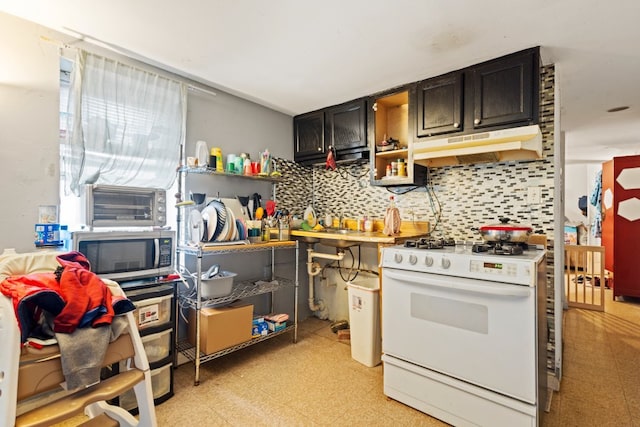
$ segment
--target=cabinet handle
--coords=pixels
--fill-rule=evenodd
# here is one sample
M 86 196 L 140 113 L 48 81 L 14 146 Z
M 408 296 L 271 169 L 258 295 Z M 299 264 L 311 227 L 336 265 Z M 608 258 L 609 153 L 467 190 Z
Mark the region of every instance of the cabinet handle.
M 372 106 L 372 110 L 375 111 L 377 111 L 377 102 L 375 102 Z
M 322 147 L 318 147 L 317 150 L 319 152 L 323 151 L 322 150 Z
M 459 129 L 459 124 L 460 123 L 456 122 L 453 124 L 453 127 L 457 129 L 458 127 Z
M 478 118 L 477 117 L 474 121 L 474 124 L 480 124 L 481 120 Z

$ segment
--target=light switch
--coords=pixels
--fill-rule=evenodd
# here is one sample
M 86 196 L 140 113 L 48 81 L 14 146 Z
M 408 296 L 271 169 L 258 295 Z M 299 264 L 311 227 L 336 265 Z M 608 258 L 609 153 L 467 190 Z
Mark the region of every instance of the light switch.
M 542 200 L 541 195 L 541 188 L 537 186 L 532 186 L 527 188 L 528 192 L 527 195 L 527 205 L 541 204 Z

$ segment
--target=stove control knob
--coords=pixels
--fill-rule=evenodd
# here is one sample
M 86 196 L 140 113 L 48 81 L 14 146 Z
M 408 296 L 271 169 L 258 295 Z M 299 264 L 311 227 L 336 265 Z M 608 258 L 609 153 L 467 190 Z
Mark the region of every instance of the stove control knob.
M 411 254 L 409 257 L 409 262 L 411 265 L 415 265 L 417 262 L 417 257 L 415 255 Z
M 451 264 L 450 260 L 446 258 L 442 258 L 441 263 L 442 268 L 447 269 L 449 268 Z
M 432 257 L 430 256 L 426 256 L 425 259 L 425 265 L 429 267 L 433 266 L 434 261 Z
M 394 259 L 397 264 L 401 263 L 403 259 L 402 255 L 400 253 L 396 253 L 394 256 Z

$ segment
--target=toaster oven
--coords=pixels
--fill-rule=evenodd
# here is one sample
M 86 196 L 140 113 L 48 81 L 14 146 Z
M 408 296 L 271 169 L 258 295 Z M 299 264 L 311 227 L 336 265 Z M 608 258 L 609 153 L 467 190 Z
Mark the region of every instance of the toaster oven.
M 160 227 L 164 226 L 167 220 L 166 215 L 167 210 L 166 203 L 166 191 L 162 189 L 122 186 L 100 185 L 86 185 L 84 193 L 84 200 L 82 204 L 83 212 L 83 222 L 90 227 L 129 227 L 146 226 Z

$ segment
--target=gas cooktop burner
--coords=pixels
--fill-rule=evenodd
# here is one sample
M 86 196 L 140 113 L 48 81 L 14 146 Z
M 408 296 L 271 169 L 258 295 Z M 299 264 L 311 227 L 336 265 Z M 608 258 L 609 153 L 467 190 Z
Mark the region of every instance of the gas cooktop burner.
M 409 248 L 426 249 L 441 249 L 447 246 L 455 246 L 455 241 L 452 239 L 437 239 L 421 238 L 417 240 L 409 240 L 405 241 L 404 246 Z
M 519 255 L 523 254 L 523 251 L 529 247 L 526 243 L 495 242 L 489 242 L 482 244 L 474 244 L 472 248 L 472 253 L 486 253 L 496 255 Z

